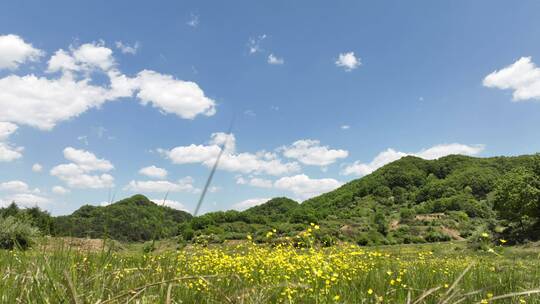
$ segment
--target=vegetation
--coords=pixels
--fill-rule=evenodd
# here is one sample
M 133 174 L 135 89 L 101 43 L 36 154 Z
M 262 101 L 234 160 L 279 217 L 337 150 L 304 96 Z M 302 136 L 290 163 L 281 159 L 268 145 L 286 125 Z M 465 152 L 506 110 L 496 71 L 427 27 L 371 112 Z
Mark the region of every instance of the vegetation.
M 155 204 L 142 195 L 136 195 L 107 206 L 95 206 L 87 205 L 83 206 L 69 216 L 60 216 L 55 219 L 55 235 L 62 236 L 68 236 L 98 238 L 111 238 L 122 241 L 145 241 L 158 238 L 170 237 L 176 235 L 179 224 L 191 218 L 190 214 L 186 212 Z
M 56 236 L 66 236 L 100 238 L 111 238 L 122 241 L 146 241 L 178 235 L 184 241 L 196 243 L 219 243 L 229 240 L 245 239 L 248 234 L 257 242 L 268 242 L 265 236 L 268 231 L 275 229 L 278 240 L 295 236 L 302 232 L 306 224 L 318 223 L 322 229 L 317 241 L 329 245 L 343 240 L 363 245 L 422 243 L 465 239 L 481 231 L 487 230 L 514 243 L 536 240 L 540 237 L 540 155 L 509 157 L 479 158 L 453 155 L 434 160 L 427 160 L 408 156 L 387 165 L 367 176 L 350 182 L 333 191 L 308 200 L 300 204 L 287 198 L 275 198 L 261 205 L 242 211 L 223 211 L 209 213 L 193 218 L 188 213 L 155 204 L 142 195 L 137 195 L 107 206 L 98 207 L 87 205 L 69 215 L 54 218 L 37 208 L 19 210 L 15 204 L 0 210 L 0 215 L 5 217 L 11 215 L 27 219 L 44 233 Z
M 342 244 L 330 247 L 313 247 L 297 248 L 290 245 L 265 245 L 246 241 L 234 246 L 191 246 L 179 251 L 158 249 L 153 253 L 145 254 L 139 249 L 132 248 L 127 251 L 115 251 L 99 248 L 95 251 L 84 251 L 66 247 L 38 248 L 28 251 L 0 251 L 0 267 L 2 275 L 0 282 L 0 302 L 5 303 L 196 303 L 468 303 L 487 303 L 503 297 L 502 303 L 540 303 L 540 298 L 535 294 L 540 272 L 537 250 L 495 247 L 495 253 L 482 253 L 470 251 L 460 244 L 420 245 L 403 245 L 365 248 L 352 244 Z M 308 244 L 318 230 L 313 226 L 312 232 L 303 236 Z
M 17 249 L 27 249 L 35 243 L 37 238 L 40 234 L 38 228 L 34 227 L 28 222 L 17 218 L 13 216 L 9 216 L 5 218 L 0 217 L 0 249 L 6 249 L 10 250 Z

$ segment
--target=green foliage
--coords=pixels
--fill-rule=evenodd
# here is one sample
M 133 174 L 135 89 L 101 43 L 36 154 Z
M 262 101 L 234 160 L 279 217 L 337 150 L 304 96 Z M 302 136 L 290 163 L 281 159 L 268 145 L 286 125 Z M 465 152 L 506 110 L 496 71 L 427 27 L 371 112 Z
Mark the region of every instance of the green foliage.
M 40 236 L 39 229 L 33 226 L 32 226 L 30 222 L 19 219 L 14 216 L 9 216 L 5 218 L 0 216 L 0 249 L 21 249 L 25 250 L 32 246 L 36 242 L 36 238 Z
M 186 212 L 155 204 L 142 195 L 136 195 L 107 206 L 93 206 L 87 205 L 82 207 L 69 216 L 61 216 L 56 218 L 55 222 L 57 235 L 64 236 L 68 236 L 98 238 L 105 238 L 109 237 L 121 241 L 145 241 L 167 237 L 172 237 L 178 233 L 180 224 L 190 219 L 191 215 Z

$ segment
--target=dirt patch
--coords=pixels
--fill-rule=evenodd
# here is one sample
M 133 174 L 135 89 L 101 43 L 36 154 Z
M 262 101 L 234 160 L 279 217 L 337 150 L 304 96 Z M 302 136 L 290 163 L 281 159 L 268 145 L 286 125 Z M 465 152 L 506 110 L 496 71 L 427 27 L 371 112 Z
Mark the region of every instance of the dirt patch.
M 459 231 L 443 226 L 440 227 L 442 232 L 450 236 L 452 239 L 457 240 L 464 240 L 464 238 L 460 236 L 460 235 Z
M 443 213 L 433 213 L 431 214 L 424 214 L 416 215 L 414 219 L 423 221 L 421 220 L 431 221 L 444 218 L 447 216 Z
M 66 248 L 73 249 L 81 251 L 97 251 L 102 250 L 105 242 L 101 239 L 78 238 L 66 237 L 62 237 L 54 238 L 47 238 L 44 245 L 46 249 L 53 249 Z

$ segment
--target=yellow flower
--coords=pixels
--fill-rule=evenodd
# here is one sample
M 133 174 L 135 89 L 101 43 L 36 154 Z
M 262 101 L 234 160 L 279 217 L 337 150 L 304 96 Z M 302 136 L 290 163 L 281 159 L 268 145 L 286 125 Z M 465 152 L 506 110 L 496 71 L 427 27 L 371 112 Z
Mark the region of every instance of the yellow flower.
M 252 240 L 252 236 L 248 234 L 247 237 L 248 240 Z
M 370 295 L 373 294 L 373 290 L 371 289 L 372 288 L 368 289 L 367 293 Z
M 484 238 L 488 238 L 489 236 L 489 234 L 485 232 L 484 232 L 480 235 Z
M 333 301 L 337 301 L 341 298 L 340 297 L 339 295 L 335 295 L 333 299 L 335 300 Z
M 500 239 L 500 243 L 504 244 L 508 241 L 507 240 L 503 239 Z
M 493 293 L 487 293 L 487 295 L 486 295 L 488 299 L 494 298 L 493 297 Z

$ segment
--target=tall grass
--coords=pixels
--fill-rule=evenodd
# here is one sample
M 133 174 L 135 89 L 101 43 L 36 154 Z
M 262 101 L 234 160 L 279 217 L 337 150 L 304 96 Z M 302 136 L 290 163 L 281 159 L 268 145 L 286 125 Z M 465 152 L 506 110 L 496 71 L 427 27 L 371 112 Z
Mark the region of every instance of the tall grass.
M 112 251 L 105 246 L 94 251 L 82 251 L 66 246 L 43 246 L 27 251 L 0 251 L 0 303 L 442 303 L 540 303 L 540 298 L 534 294 L 534 289 L 540 286 L 540 263 L 537 252 L 532 251 L 515 254 L 511 252 L 496 254 L 470 252 L 459 245 L 451 244 L 424 246 L 401 246 L 378 248 L 361 248 L 357 246 L 343 245 L 327 248 L 296 248 L 280 245 L 273 247 L 246 242 L 237 246 L 189 247 L 179 251 L 169 250 L 146 254 L 139 250 Z

